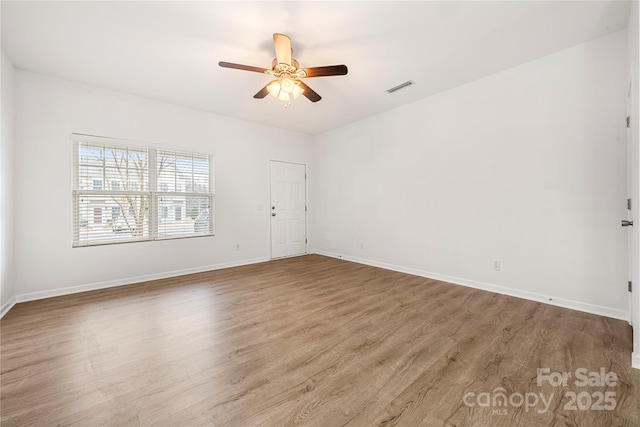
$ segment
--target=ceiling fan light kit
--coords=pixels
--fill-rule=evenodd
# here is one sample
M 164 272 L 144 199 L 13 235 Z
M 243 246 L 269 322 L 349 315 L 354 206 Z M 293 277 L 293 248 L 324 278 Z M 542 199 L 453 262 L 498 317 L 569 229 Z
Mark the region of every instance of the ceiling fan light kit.
M 267 87 L 268 93 L 279 100 L 287 102 L 286 106 L 290 103 L 292 99 L 296 99 L 305 91 L 300 87 L 299 83 L 289 78 L 281 78 L 281 79 L 272 81 Z
M 276 57 L 271 64 L 273 68 L 269 69 L 219 61 L 219 66 L 229 68 L 268 74 L 276 78 L 254 95 L 254 98 L 262 99 L 268 94 L 285 103 L 286 108 L 291 102 L 302 94 L 311 101 L 316 102 L 323 98 L 299 79 L 304 78 L 345 75 L 349 72 L 345 65 L 339 65 L 316 67 L 301 69 L 297 60 L 293 58 L 290 37 L 277 33 L 273 35 Z

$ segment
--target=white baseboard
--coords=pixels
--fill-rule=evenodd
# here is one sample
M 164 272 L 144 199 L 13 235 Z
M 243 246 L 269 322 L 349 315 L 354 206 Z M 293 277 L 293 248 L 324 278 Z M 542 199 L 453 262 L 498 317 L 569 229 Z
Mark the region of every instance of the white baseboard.
M 14 296 L 1 307 L 0 312 L 0 319 L 4 317 L 4 316 L 17 302 L 16 297 Z
M 149 281 L 162 279 L 203 272 L 259 263 L 265 262 L 271 260 L 268 258 L 257 258 L 253 259 L 211 265 L 165 272 L 101 282 L 36 292 L 17 295 L 14 299 L 14 304 L 24 302 L 89 291 L 126 285 Z
M 530 300 L 570 309 L 627 321 L 629 320 L 629 313 L 628 311 L 576 301 L 563 299 L 548 295 L 544 295 L 522 290 L 515 289 L 487 283 L 438 274 L 416 269 L 354 257 L 346 256 L 319 250 L 313 250 L 311 253 L 317 254 L 381 268 L 432 279 L 473 288 Z

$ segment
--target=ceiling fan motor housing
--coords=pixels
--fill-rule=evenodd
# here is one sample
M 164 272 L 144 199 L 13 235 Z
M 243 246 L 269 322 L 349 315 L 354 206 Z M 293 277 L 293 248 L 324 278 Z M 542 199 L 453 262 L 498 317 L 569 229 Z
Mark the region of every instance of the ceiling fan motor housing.
M 292 64 L 289 66 L 297 69 L 299 68 L 299 63 L 296 59 L 292 58 L 291 60 Z M 277 59 L 278 58 L 274 58 L 272 62 L 272 70 L 276 71 L 275 70 L 278 65 L 279 65 Z M 280 64 L 281 65 L 289 65 L 287 64 Z

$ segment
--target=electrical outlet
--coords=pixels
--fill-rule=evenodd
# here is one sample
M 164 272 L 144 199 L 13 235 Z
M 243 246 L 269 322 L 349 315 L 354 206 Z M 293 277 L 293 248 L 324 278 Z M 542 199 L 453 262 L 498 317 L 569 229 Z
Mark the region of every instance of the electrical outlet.
M 499 271 L 501 270 L 501 260 L 499 259 L 494 259 L 492 261 L 491 260 L 492 270 Z
M 236 244 L 236 251 L 239 251 L 240 249 L 240 244 Z
M 364 245 L 362 241 L 360 244 L 360 249 L 363 250 L 364 249 Z

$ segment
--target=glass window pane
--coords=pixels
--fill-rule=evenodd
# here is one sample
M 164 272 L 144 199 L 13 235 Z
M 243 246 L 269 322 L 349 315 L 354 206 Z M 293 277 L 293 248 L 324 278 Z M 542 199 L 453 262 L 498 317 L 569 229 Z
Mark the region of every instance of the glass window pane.
M 126 170 L 128 165 L 127 160 L 128 160 L 127 153 L 127 149 L 125 148 L 105 147 L 105 167 L 117 168 L 121 169 Z
M 101 167 L 87 166 L 80 166 L 78 174 L 78 189 L 83 190 L 94 190 L 94 180 L 103 180 L 103 170 Z
M 198 192 L 206 193 L 209 192 L 209 156 L 205 154 L 180 152 L 164 150 L 159 150 L 157 159 L 158 169 L 158 177 L 159 187 L 168 188 L 160 191 L 179 192 L 187 192 L 191 193 Z
M 102 145 L 78 144 L 78 161 L 80 165 L 103 166 L 103 158 L 104 150 Z
M 211 197 L 187 197 L 176 195 L 174 196 L 160 197 L 158 204 L 158 237 L 182 236 L 210 234 L 212 229 L 210 215 Z
M 94 243 L 110 243 L 131 240 L 145 240 L 151 237 L 149 222 L 149 197 L 145 195 L 127 196 L 92 195 L 80 195 L 78 201 L 78 209 L 76 213 L 78 225 L 77 239 L 79 244 Z

